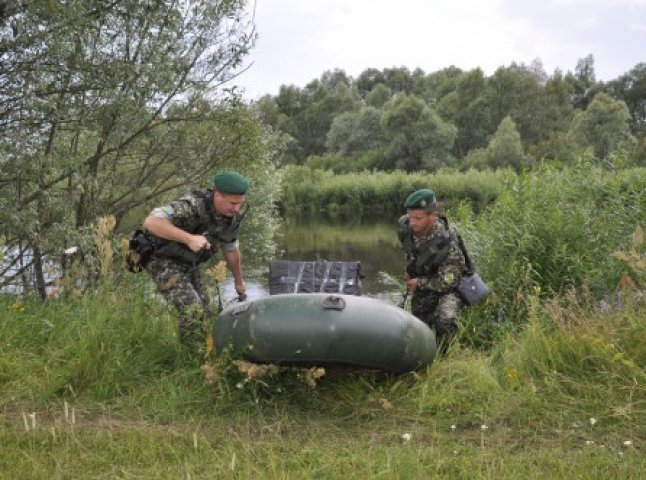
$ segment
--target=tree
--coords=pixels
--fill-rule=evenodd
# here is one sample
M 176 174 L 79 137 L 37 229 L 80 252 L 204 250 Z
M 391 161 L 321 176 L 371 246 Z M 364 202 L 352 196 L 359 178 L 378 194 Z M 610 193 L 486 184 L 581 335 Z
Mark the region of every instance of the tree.
M 513 168 L 516 172 L 530 165 L 524 154 L 521 139 L 514 122 L 508 115 L 502 121 L 486 150 L 488 165 L 495 169 L 506 168 Z
M 602 90 L 603 84 L 596 81 L 596 77 L 594 65 L 594 56 L 590 54 L 585 57 L 578 60 L 576 65 L 574 74 L 568 72 L 565 78 L 571 86 L 571 102 L 574 107 L 581 110 L 585 110 L 596 94 Z
M 382 116 L 382 126 L 387 147 L 386 158 L 387 168 L 398 168 L 410 171 L 423 169 L 434 170 L 442 166 L 451 164 L 453 160 L 450 153 L 456 134 L 456 127 L 443 121 L 437 113 L 422 100 L 412 95 L 400 95 L 387 105 Z
M 454 91 L 444 96 L 437 105 L 437 111 L 444 119 L 454 124 L 457 128 L 457 136 L 452 152 L 458 157 L 462 157 L 472 149 L 486 146 L 488 139 L 491 135 L 494 128 L 491 124 L 490 114 L 487 103 L 488 86 L 482 70 L 476 69 L 469 72 L 464 72 L 456 79 Z
M 536 119 L 537 131 L 538 135 L 534 142 L 528 142 L 528 153 L 535 158 L 568 160 L 570 153 L 566 139 L 567 131 L 575 112 L 571 102 L 571 85 L 563 76 L 558 68 L 547 80 L 541 94 L 541 106 Z
M 390 88 L 393 93 L 410 93 L 413 85 L 411 74 L 408 68 L 404 67 L 400 67 L 398 68 L 387 68 L 383 70 L 383 83 Z
M 608 86 L 614 97 L 621 99 L 626 103 L 631 114 L 632 120 L 632 129 L 634 133 L 639 132 L 646 132 L 646 63 L 639 63 L 631 70 L 614 81 L 610 82 Z
M 636 142 L 630 131 L 630 114 L 626 105 L 623 101 L 614 99 L 605 93 L 599 93 L 593 99 L 586 110 L 577 114 L 572 121 L 568 134 L 571 141 L 580 149 L 591 148 L 595 156 L 599 160 L 604 159 L 619 147 L 630 147 Z
M 333 70 L 324 72 L 321 77 L 321 83 L 328 89 L 333 91 L 337 88 L 342 85 L 346 87 L 350 86 L 352 82 L 351 78 L 347 75 L 345 71 L 341 69 L 335 69 Z
M 422 98 L 430 105 L 435 105 L 445 96 L 453 92 L 456 88 L 458 80 L 464 71 L 454 66 L 452 66 L 427 75 L 423 86 L 424 94 L 419 97 Z
M 486 148 L 478 148 L 471 150 L 462 162 L 462 169 L 470 168 L 483 169 L 491 168 L 496 169 L 512 168 L 517 172 L 531 165 L 530 158 L 524 154 L 521 139 L 514 122 L 508 115 L 502 120 L 493 137 Z
M 358 91 L 362 98 L 365 98 L 368 93 L 372 91 L 375 86 L 380 83 L 384 85 L 384 77 L 383 73 L 379 70 L 375 68 L 370 68 L 365 70 L 361 73 L 357 79 L 356 84 Z
M 377 83 L 372 89 L 365 97 L 365 101 L 366 105 L 371 106 L 377 108 L 382 108 L 390 99 L 392 95 L 391 90 L 386 86 L 382 83 Z
M 305 92 L 308 97 L 305 106 L 294 119 L 296 131 L 294 136 L 302 149 L 298 163 L 302 164 L 309 155 L 322 155 L 325 151 L 325 139 L 333 120 L 336 116 L 345 112 L 354 112 L 361 108 L 361 98 L 356 90 L 340 83 L 334 90 L 330 90 L 320 82 L 316 81 L 306 86 Z
M 347 112 L 335 117 L 326 138 L 326 147 L 328 152 L 343 155 L 350 155 L 376 149 L 382 143 L 381 120 L 381 112 L 377 109 L 373 107 L 365 107 L 357 112 Z
M 541 140 L 547 121 L 547 116 L 546 112 L 547 106 L 543 88 L 540 83 L 542 77 L 524 65 L 513 64 L 508 67 L 500 67 L 488 80 L 487 100 L 489 113 L 493 127 L 499 124 L 506 116 L 510 116 L 514 121 L 524 143 L 533 144 Z
M 31 252 L 23 269 L 34 266 L 38 293 L 45 295 L 44 259 L 73 244 L 90 249 L 92 225 L 98 216 L 114 213 L 118 223 L 131 208 L 147 203 L 174 190 L 197 182 L 218 166 L 231 165 L 250 148 L 258 154 L 262 141 L 252 119 L 233 93 L 220 88 L 233 77 L 255 39 L 253 26 L 247 19 L 243 1 L 184 0 L 130 0 L 107 2 L 100 0 L 45 1 L 12 3 L 0 32 L 0 87 L 1 165 L 0 219 L 9 245 L 21 252 Z

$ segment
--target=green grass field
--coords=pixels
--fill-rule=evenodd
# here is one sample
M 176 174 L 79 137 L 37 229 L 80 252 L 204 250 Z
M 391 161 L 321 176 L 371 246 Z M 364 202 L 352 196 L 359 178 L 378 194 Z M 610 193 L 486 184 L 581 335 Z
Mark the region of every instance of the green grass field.
M 398 376 L 333 368 L 315 381 L 306 369 L 262 369 L 244 374 L 226 358 L 205 361 L 185 352 L 177 345 L 174 320 L 165 307 L 143 290 L 126 284 L 113 290 L 42 304 L 0 298 L 0 479 L 115 478 L 252 478 L 291 479 L 314 478 L 600 478 L 645 478 L 646 460 L 643 451 L 646 434 L 646 308 L 636 304 L 605 313 L 577 306 L 544 305 L 533 309 L 525 329 L 484 353 L 455 346 L 425 371 Z

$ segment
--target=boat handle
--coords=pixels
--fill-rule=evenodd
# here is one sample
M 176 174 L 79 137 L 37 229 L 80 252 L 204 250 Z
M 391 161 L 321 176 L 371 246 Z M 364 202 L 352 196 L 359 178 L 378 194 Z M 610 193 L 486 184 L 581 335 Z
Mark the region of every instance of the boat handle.
M 343 310 L 346 306 L 346 303 L 344 299 L 338 296 L 330 295 L 321 301 L 321 306 L 325 309 Z

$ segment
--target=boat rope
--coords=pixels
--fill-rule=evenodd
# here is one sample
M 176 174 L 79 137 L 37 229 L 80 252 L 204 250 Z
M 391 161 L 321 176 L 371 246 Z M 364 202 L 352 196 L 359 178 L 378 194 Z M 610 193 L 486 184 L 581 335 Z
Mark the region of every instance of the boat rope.
M 305 263 L 303 263 L 299 266 L 299 270 L 295 281 L 294 288 L 294 292 L 292 293 L 298 293 L 299 286 L 302 278 L 303 272 L 305 267 Z
M 325 288 L 327 284 L 329 277 L 330 271 L 332 266 L 332 262 L 325 262 L 326 264 L 326 268 L 325 273 L 322 280 L 320 288 L 320 292 L 325 292 Z

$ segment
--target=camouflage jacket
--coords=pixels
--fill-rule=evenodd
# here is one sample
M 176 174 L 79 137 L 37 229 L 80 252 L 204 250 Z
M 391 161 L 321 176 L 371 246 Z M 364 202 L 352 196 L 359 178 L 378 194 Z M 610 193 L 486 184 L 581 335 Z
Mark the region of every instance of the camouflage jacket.
M 466 262 L 459 245 L 457 232 L 453 226 L 449 224 L 445 217 L 439 217 L 429 234 L 423 237 L 415 236 L 409 226 L 408 216 L 404 215 L 399 219 L 398 228 L 398 235 L 405 254 L 407 265 L 407 271 L 411 277 L 419 278 L 417 290 L 422 291 L 431 291 L 447 293 L 455 288 L 467 270 Z
M 151 214 L 159 218 L 167 219 L 175 226 L 192 234 L 205 234 L 212 244 L 211 255 L 216 242 L 224 251 L 238 250 L 238 237 L 244 214 L 238 214 L 232 217 L 228 217 L 218 214 L 213 207 L 211 190 L 204 191 L 194 191 L 181 197 L 177 200 L 153 210 Z M 186 247 L 175 242 L 167 242 L 166 245 L 157 250 L 156 256 L 167 256 L 181 259 L 185 256 Z M 202 261 L 208 259 L 209 255 L 202 257 Z

